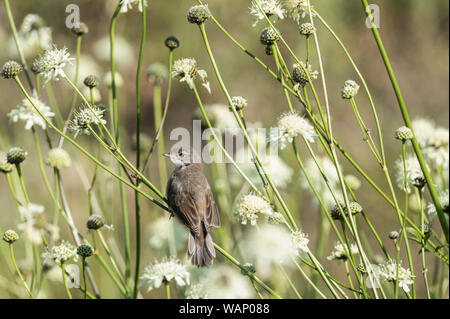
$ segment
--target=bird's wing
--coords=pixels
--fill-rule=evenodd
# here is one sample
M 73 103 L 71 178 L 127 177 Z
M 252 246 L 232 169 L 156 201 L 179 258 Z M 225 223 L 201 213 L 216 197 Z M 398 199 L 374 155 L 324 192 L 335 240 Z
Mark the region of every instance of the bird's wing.
M 176 197 L 174 208 L 178 216 L 183 222 L 195 235 L 199 235 L 201 231 L 201 222 L 200 215 L 198 211 L 198 208 L 194 199 L 189 193 L 185 192 L 179 192 Z
M 214 199 L 213 194 L 210 188 L 208 186 L 208 191 L 204 193 L 206 197 L 205 204 L 205 220 L 208 226 L 220 227 L 220 219 L 218 209 Z

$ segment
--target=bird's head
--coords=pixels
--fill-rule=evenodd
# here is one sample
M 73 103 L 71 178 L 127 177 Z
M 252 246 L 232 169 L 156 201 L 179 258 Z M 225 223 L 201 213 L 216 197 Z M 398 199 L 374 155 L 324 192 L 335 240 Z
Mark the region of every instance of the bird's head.
M 195 151 L 192 148 L 183 146 L 179 146 L 177 147 L 172 147 L 171 151 L 167 153 L 164 153 L 163 156 L 170 158 L 171 162 L 176 166 L 178 167 L 187 166 L 194 163 L 199 163 L 201 162 Z

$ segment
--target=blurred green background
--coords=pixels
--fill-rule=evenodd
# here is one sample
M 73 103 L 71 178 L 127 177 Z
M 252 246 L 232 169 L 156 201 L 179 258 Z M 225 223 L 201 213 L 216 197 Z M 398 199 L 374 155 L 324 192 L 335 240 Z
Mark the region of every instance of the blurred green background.
M 449 108 L 449 33 L 448 0 L 379 0 L 374 2 L 380 7 L 381 34 L 412 118 L 428 118 L 447 128 Z M 369 85 L 380 118 L 389 164 L 393 163 L 401 153 L 399 143 L 393 139 L 393 132 L 403 123 L 393 91 L 370 30 L 365 27 L 365 16 L 359 0 L 318 0 L 312 2 L 315 8 L 341 38 L 349 50 Z M 142 131 L 152 136 L 155 130 L 153 120 L 152 86 L 145 78 L 145 69 L 153 62 L 167 63 L 168 50 L 164 47 L 164 39 L 171 34 L 180 38 L 181 46 L 175 52 L 175 58 L 191 57 L 196 59 L 200 68 L 208 72 L 212 94 L 201 91 L 204 103 L 226 103 L 209 62 L 198 28 L 186 22 L 186 11 L 197 2 L 185 0 L 157 1 L 149 0 L 148 17 L 148 32 L 142 76 Z M 102 78 L 108 70 L 109 45 L 107 41 L 109 22 L 117 1 L 62 0 L 54 1 L 37 1 L 10 1 L 15 21 L 18 28 L 26 14 L 33 13 L 40 15 L 53 30 L 53 38 L 58 47 L 67 46 L 73 57 L 75 49 L 75 36 L 65 27 L 66 5 L 74 3 L 80 7 L 81 20 L 89 26 L 89 33 L 83 37 L 80 79 L 91 72 Z M 212 22 L 208 22 L 206 27 L 216 59 L 231 95 L 242 95 L 250 101 L 245 113 L 248 122 L 261 122 L 266 128 L 274 125 L 278 116 L 287 110 L 282 90 L 273 79 L 256 63 L 231 43 Z M 348 104 L 339 97 L 343 81 L 358 78 L 337 44 L 327 31 L 317 23 L 319 39 L 324 63 L 335 136 L 357 162 L 387 191 L 387 186 L 377 164 L 364 143 L 353 114 Z M 135 9 L 119 16 L 116 29 L 118 51 L 117 56 L 117 69 L 125 80 L 125 85 L 118 90 L 118 98 L 124 135 L 123 144 L 132 159 L 131 143 L 135 128 L 135 80 L 140 34 L 140 13 Z M 253 27 L 248 15 L 249 0 L 209 0 L 208 4 L 211 11 L 227 30 L 248 49 L 273 68 L 272 57 L 266 55 L 258 37 L 264 23 Z M 13 145 L 19 145 L 28 150 L 31 158 L 35 158 L 31 132 L 23 130 L 23 124 L 9 125 L 6 114 L 23 98 L 13 81 L 0 80 L 0 132 L 3 137 L 0 143 L 2 151 Z M 172 128 L 179 127 L 192 128 L 191 118 L 197 106 L 193 95 L 186 85 L 174 81 L 170 109 L 165 128 L 166 146 L 173 144 L 167 138 Z M 69 149 L 78 163 L 65 172 L 65 184 L 76 223 L 82 227 L 87 216 L 87 199 L 76 166 L 84 166 L 89 177 L 93 166 L 73 149 Z M 397 221 L 394 211 L 375 195 L 365 182 L 357 193 L 379 233 L 386 237 Z M 311 196 L 300 189 L 298 182 L 295 178 L 289 188 L 289 204 L 296 205 L 304 231 L 310 234 L 312 246 L 316 240 L 317 209 L 311 202 Z M 37 167 L 37 162 L 30 160 L 24 164 L 25 177 L 33 201 L 52 208 L 51 202 L 44 190 Z M 16 219 L 15 206 L 3 176 L 0 180 L 0 229 L 13 227 Z M 10 41 L 11 34 L 3 3 L 0 7 L 0 61 L 18 58 Z M 305 56 L 304 41 L 300 38 L 296 24 L 287 19 L 276 24 L 299 57 Z M 64 118 L 70 106 L 71 90 L 61 81 L 53 84 Z M 375 132 L 368 102 L 361 93 L 357 100 L 362 115 L 369 127 Z M 117 185 L 103 173 L 99 187 L 109 201 L 113 199 L 110 192 Z M 111 222 L 117 225 L 115 238 L 121 239 L 120 212 L 118 206 L 110 205 Z M 145 225 L 162 212 L 144 204 L 143 220 Z M 145 236 L 143 266 L 163 254 L 147 249 Z M 332 269 L 338 264 L 324 260 L 324 264 L 341 279 L 345 279 L 343 270 Z M 129 191 L 130 223 L 134 234 L 133 194 Z M 150 177 L 156 181 L 158 177 L 155 153 L 150 168 Z M 101 85 L 102 103 L 107 104 L 108 90 Z M 297 173 L 297 167 L 292 155 L 285 158 Z M 342 161 L 346 174 L 357 174 Z M 86 137 L 81 137 L 83 144 L 95 149 Z M 335 240 L 330 237 L 326 253 L 332 249 Z M 283 51 L 287 64 L 291 65 L 295 62 Z M 231 212 L 222 212 L 222 218 L 231 218 Z M 161 297 L 161 292 L 155 291 L 148 296 Z M 48 297 L 57 297 L 63 294 L 48 292 Z M 418 289 L 423 289 L 422 280 L 418 280 Z M 69 229 L 62 227 L 61 234 L 65 235 Z M 28 56 L 27 60 L 30 64 L 35 56 Z M 0 287 L 0 297 L 7 296 Z M 111 284 L 106 277 L 104 285 Z M 318 65 L 313 58 L 313 67 Z

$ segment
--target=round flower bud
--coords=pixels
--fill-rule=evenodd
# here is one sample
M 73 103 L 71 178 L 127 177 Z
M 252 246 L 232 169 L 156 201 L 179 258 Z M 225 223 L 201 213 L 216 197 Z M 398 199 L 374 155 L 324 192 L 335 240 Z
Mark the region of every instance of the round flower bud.
M 312 35 L 316 30 L 314 26 L 310 23 L 302 23 L 299 28 L 299 32 L 301 35 L 308 36 Z
M 22 65 L 15 61 L 7 61 L 3 66 L 1 73 L 2 76 L 6 79 L 8 79 L 13 78 L 19 74 L 23 69 Z
M 243 110 L 247 105 L 248 103 L 246 99 L 240 96 L 233 96 L 231 100 L 233 105 L 237 111 Z
M 388 235 L 388 236 L 391 240 L 395 240 L 399 237 L 399 233 L 396 231 L 391 231 Z
M 363 210 L 362 206 L 359 203 L 355 202 L 349 202 L 349 207 L 350 213 L 354 215 L 358 213 L 361 213 Z
M 294 65 L 294 68 L 292 72 L 292 77 L 293 81 L 302 85 L 303 87 L 307 82 L 308 84 L 308 79 L 307 74 L 303 68 L 299 65 Z
M 411 140 L 413 137 L 414 136 L 412 130 L 405 126 L 401 126 L 403 127 L 398 128 L 395 133 L 395 139 L 400 140 L 404 142 L 408 140 Z
M 273 55 L 273 50 L 271 45 L 267 45 L 265 48 L 265 51 L 266 55 L 270 55 L 269 56 Z
M 200 24 L 205 22 L 211 15 L 209 10 L 207 6 L 205 5 L 195 5 L 188 10 L 187 16 L 187 20 L 191 23 Z
M 256 273 L 256 269 L 254 265 L 250 263 L 245 263 L 245 264 L 241 266 L 241 274 L 243 275 L 247 275 Z
M 171 36 L 167 37 L 164 43 L 165 43 L 166 47 L 167 47 L 171 50 L 173 50 L 179 47 L 180 43 L 178 39 L 174 36 Z
M 99 85 L 99 80 L 97 76 L 93 75 L 88 75 L 84 80 L 83 82 L 85 86 L 87 86 L 89 88 L 93 88 Z
M 80 36 L 81 36 L 88 33 L 89 31 L 88 27 L 85 23 L 81 22 L 77 23 L 71 30 L 75 35 Z
M 87 224 L 87 228 L 90 229 L 96 230 L 99 229 L 105 225 L 105 223 L 103 217 L 99 215 L 91 215 L 88 219 Z
M 70 167 L 71 163 L 71 159 L 69 154 L 64 150 L 60 148 L 55 148 L 51 150 L 50 150 L 47 156 L 46 163 L 50 166 L 59 170 L 63 168 L 65 168 Z
M 162 83 L 164 80 L 168 78 L 169 74 L 168 75 L 168 70 L 166 66 L 160 63 L 152 63 L 147 70 L 147 74 L 146 75 L 148 80 L 154 80 L 158 82 L 158 83 Z
M 28 155 L 26 151 L 19 147 L 12 147 L 7 153 L 7 162 L 11 164 L 19 164 L 23 162 L 26 158 L 27 154 Z
M 94 253 L 93 249 L 90 245 L 84 244 L 83 244 L 77 247 L 77 254 L 82 257 L 85 258 L 92 256 Z
M 359 88 L 359 86 L 355 81 L 351 80 L 347 80 L 346 82 L 345 80 L 343 87 L 341 91 L 341 95 L 343 99 L 350 99 L 356 96 L 358 92 Z
M 359 203 L 355 202 L 349 202 L 349 211 L 350 211 L 352 215 L 354 215 L 363 211 L 363 209 L 361 205 Z M 332 218 L 336 220 L 341 219 L 343 219 L 343 217 L 340 210 L 338 205 L 336 204 L 333 209 L 332 209 L 330 214 Z M 343 203 L 341 203 L 341 207 L 342 207 L 346 215 L 347 217 L 348 215 L 348 211 L 346 207 L 345 208 Z
M 13 230 L 7 230 L 3 235 L 3 240 L 9 244 L 11 244 L 13 243 L 19 239 L 19 235 Z
M 365 274 L 366 272 L 366 270 L 363 264 L 359 264 L 357 267 L 357 271 L 361 273 L 361 274 Z
M 277 41 L 278 40 L 278 36 L 274 29 L 268 27 L 264 29 L 263 29 L 260 35 L 260 40 L 262 44 L 267 45 L 271 45 Z
M 39 64 L 39 60 L 36 59 L 33 63 L 32 63 L 30 68 L 33 73 L 36 74 L 40 74 L 42 71 L 42 67 L 40 63 Z

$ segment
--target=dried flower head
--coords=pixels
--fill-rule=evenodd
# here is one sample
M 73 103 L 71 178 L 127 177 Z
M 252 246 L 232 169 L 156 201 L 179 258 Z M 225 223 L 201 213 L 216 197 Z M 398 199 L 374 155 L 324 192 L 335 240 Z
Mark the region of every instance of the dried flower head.
M 6 243 L 11 244 L 12 244 L 19 239 L 19 235 L 13 230 L 7 230 L 3 235 L 3 239 Z
M 343 87 L 341 91 L 341 97 L 344 99 L 350 99 L 354 98 L 357 94 L 360 87 L 355 81 L 351 80 L 347 80 L 346 82 L 345 80 Z
M 413 277 L 409 269 L 406 269 L 401 266 L 401 262 L 397 267 L 397 263 L 392 260 L 385 262 L 381 267 L 379 275 L 380 275 L 380 279 L 386 280 L 384 281 L 395 283 L 397 280 L 397 269 L 398 267 L 398 286 L 406 292 L 410 292 L 409 285 L 413 284 Z
M 258 6 L 256 2 L 252 0 L 252 4 L 250 8 L 250 18 L 254 21 L 253 26 L 256 26 L 259 21 L 265 19 L 265 16 L 269 17 L 274 17 L 274 19 L 284 19 L 284 15 L 285 13 L 283 8 L 278 0 L 258 0 L 260 8 Z
M 75 59 L 69 58 L 70 54 L 68 52 L 66 46 L 61 49 L 57 49 L 56 45 L 53 45 L 53 48 L 46 50 L 43 55 L 39 57 L 37 61 L 38 69 L 41 71 L 40 74 L 44 81 L 44 85 L 52 80 L 58 81 L 60 76 L 62 78 L 66 77 L 64 70 L 67 64 L 71 64 L 71 61 Z
M 195 59 L 189 58 L 184 58 L 175 61 L 172 68 L 172 77 L 179 79 L 180 82 L 185 82 L 188 84 L 189 88 L 193 89 L 194 83 L 195 78 L 200 77 L 203 83 L 202 85 L 210 92 L 209 82 L 205 81 L 207 74 L 205 70 L 199 70 L 197 66 Z
M 402 126 L 395 131 L 395 136 L 394 134 L 395 139 L 400 140 L 404 142 L 408 140 L 409 140 L 413 139 L 414 135 L 412 131 L 407 127 L 406 126 Z
M 101 123 L 106 125 L 106 121 L 103 118 L 104 109 L 101 109 L 97 106 L 93 106 L 92 110 L 86 106 L 81 108 L 75 112 L 72 119 L 69 124 L 69 128 L 74 136 L 77 137 L 79 133 L 89 135 L 90 133 L 89 127 L 93 125 L 97 125 Z
M 7 114 L 10 121 L 15 123 L 19 121 L 25 122 L 25 129 L 28 130 L 35 126 L 39 126 L 43 129 L 46 129 L 47 124 L 41 115 L 42 114 L 50 123 L 55 114 L 52 112 L 50 107 L 40 100 L 35 96 L 31 97 L 31 101 L 27 98 L 23 99 L 21 104 L 19 104 Z
M 95 215 L 90 215 L 87 221 L 87 228 L 90 229 L 96 230 L 99 229 L 105 225 L 105 222 L 102 216 L 93 214 Z
M 235 215 L 241 223 L 241 224 L 245 225 L 249 222 L 252 226 L 256 225 L 259 214 L 264 214 L 269 216 L 273 214 L 273 210 L 270 204 L 262 198 L 256 195 L 250 194 L 244 196 L 237 207 L 235 211 Z
M 240 111 L 244 109 L 248 104 L 247 100 L 241 96 L 233 96 L 231 100 L 234 107 L 237 111 Z
M 308 78 L 308 74 L 311 80 L 313 79 L 317 79 L 318 75 L 318 71 L 313 71 L 311 66 L 308 62 L 308 64 L 301 62 L 299 63 L 302 65 L 296 64 L 293 65 L 292 78 L 297 84 L 296 88 L 297 90 L 300 86 L 304 86 L 309 82 Z
M 304 118 L 300 116 L 296 113 L 285 113 L 279 118 L 277 127 L 271 129 L 270 142 L 280 143 L 281 149 L 284 149 L 288 144 L 293 142 L 294 138 L 300 135 L 313 144 L 315 138 L 317 137 L 316 133 L 312 125 Z
M 309 23 L 304 23 L 300 25 L 299 29 L 299 33 L 302 35 L 307 36 L 307 37 L 315 33 L 316 31 L 316 29 L 313 24 L 308 22 Z
M 77 250 L 73 245 L 68 242 L 63 240 L 60 245 L 51 247 L 52 248 L 47 248 L 47 251 L 42 254 L 42 259 L 43 257 L 44 261 L 49 260 L 53 260 L 56 264 L 60 265 L 72 259 L 75 261 L 79 260 L 78 259 Z
M 345 247 L 339 242 L 337 242 L 333 250 L 329 256 L 326 258 L 329 260 L 347 260 L 349 256 L 349 254 L 348 250 L 346 246 Z M 358 249 L 356 245 L 357 244 L 351 244 L 350 246 L 351 254 L 353 254 L 351 255 L 358 254 Z
M 163 282 L 169 282 L 174 280 L 178 286 L 184 286 L 190 282 L 190 275 L 186 268 L 186 266 L 182 265 L 178 259 L 174 257 L 169 257 L 171 258 L 164 257 L 161 262 L 156 262 L 153 264 L 146 267 L 144 271 L 142 276 L 140 277 L 141 281 L 140 286 L 147 285 L 147 291 L 160 287 Z
M 83 80 L 84 85 L 88 87 L 89 88 L 94 88 L 99 85 L 99 80 L 97 76 L 93 75 L 87 75 L 89 76 L 85 77 L 84 82 Z
M 94 250 L 93 249 L 90 245 L 86 244 L 81 244 L 83 245 L 78 246 L 76 251 L 78 255 L 84 258 L 86 258 L 91 256 L 94 254 Z
M 13 147 L 9 149 L 6 156 L 7 160 L 8 163 L 16 165 L 21 164 L 26 158 L 28 154 L 25 150 L 19 147 Z
M 272 28 L 271 27 L 267 27 L 263 29 L 260 34 L 260 42 L 264 45 L 271 45 L 275 43 L 278 39 L 278 35 L 276 31 Z
M 61 148 L 55 148 L 50 150 L 48 154 L 46 159 L 46 163 L 50 166 L 59 170 L 63 168 L 65 168 L 70 167 L 71 163 L 71 159 L 69 154 L 68 153 L 68 152 Z
M 352 202 L 349 202 L 349 210 L 346 208 L 344 204 L 345 203 L 340 203 L 340 207 L 342 208 L 344 212 L 346 217 L 348 216 L 348 210 L 353 215 L 355 215 L 362 212 L 363 210 L 362 206 L 359 203 L 350 201 Z M 344 219 L 342 215 L 341 210 L 337 204 L 336 203 L 330 213 L 332 218 L 336 220 L 340 219 Z
M 166 47 L 170 49 L 171 50 L 173 50 L 179 47 L 180 43 L 178 39 L 174 36 L 170 36 L 166 38 L 164 43 Z
M 206 20 L 210 18 L 211 14 L 209 10 L 207 5 L 195 5 L 188 10 L 187 14 L 187 18 L 188 22 L 195 24 L 201 24 L 205 22 Z
M 1 74 L 5 79 L 9 79 L 13 78 L 19 74 L 23 69 L 22 65 L 15 61 L 8 61 L 3 65 L 2 69 Z

